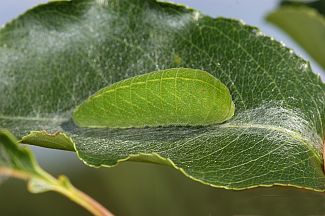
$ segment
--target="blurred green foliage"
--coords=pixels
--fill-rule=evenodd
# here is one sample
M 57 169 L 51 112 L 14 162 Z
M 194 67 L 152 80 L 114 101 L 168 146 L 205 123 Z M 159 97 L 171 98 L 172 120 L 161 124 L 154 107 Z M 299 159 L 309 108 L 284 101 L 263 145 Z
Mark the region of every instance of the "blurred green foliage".
M 266 19 L 270 22 L 274 24 L 289 35 L 294 40 L 309 53 L 309 55 L 313 58 L 325 69 L 325 16 L 324 18 L 325 10 L 325 0 L 321 0 L 308 2 L 302 1 L 290 1 L 286 0 L 282 1 L 278 9 L 273 11 L 268 15 Z
M 325 0 L 307 1 L 299 1 L 285 0 L 281 2 L 281 6 L 286 5 L 300 6 L 303 5 L 313 8 L 319 12 L 320 14 L 325 15 Z

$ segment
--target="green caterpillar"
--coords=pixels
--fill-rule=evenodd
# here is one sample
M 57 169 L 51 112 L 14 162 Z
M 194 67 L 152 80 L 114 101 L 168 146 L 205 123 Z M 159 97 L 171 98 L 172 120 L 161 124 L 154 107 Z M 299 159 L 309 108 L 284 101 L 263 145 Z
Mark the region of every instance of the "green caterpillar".
M 73 119 L 76 124 L 81 127 L 87 127 L 100 128 L 104 127 L 117 128 L 167 126 L 171 125 L 190 126 L 206 125 L 224 122 L 233 116 L 235 107 L 228 89 L 222 82 L 207 72 L 200 70 L 185 68 L 176 68 L 153 72 L 133 77 L 120 81 L 100 90 L 75 109 L 73 115 Z

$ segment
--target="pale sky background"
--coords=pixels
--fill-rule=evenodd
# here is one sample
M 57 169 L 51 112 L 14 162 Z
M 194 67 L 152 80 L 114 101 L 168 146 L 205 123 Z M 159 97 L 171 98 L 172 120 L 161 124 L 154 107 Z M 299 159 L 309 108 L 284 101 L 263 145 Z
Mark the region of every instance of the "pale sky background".
M 281 41 L 288 47 L 292 48 L 297 54 L 310 61 L 314 72 L 320 74 L 325 81 L 325 75 L 320 66 L 315 63 L 304 51 L 287 36 L 278 29 L 265 21 L 264 18 L 268 13 L 277 7 L 279 0 L 174 0 L 174 2 L 186 5 L 199 10 L 205 14 L 214 17 L 218 17 L 220 16 L 228 18 L 235 18 L 240 19 L 246 23 L 260 28 L 265 34 L 273 37 L 277 40 Z M 39 4 L 49 2 L 45 0 L 1 0 L 0 15 L 0 26 L 4 25 L 7 22 L 21 14 L 27 10 Z M 76 158 L 74 153 L 72 153 L 56 150 L 50 150 L 42 148 L 33 147 L 37 157 L 42 165 L 48 166 L 55 163 L 58 167 L 65 163 L 69 162 L 70 165 L 80 165 L 80 161 Z M 58 158 L 65 158 L 60 162 Z

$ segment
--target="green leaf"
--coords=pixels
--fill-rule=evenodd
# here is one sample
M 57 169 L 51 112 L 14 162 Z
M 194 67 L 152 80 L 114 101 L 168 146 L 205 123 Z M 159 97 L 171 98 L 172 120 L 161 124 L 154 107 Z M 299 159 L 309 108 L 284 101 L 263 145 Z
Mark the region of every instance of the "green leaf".
M 61 176 L 57 179 L 53 177 L 42 169 L 41 169 L 29 149 L 19 146 L 16 138 L 8 131 L 0 128 L 0 177 L 5 176 L 20 178 L 28 181 L 28 188 L 31 193 L 40 193 L 50 191 L 55 191 L 65 196 L 85 208 L 94 215 L 101 216 L 109 216 L 112 214 L 85 194 L 77 189 L 72 185 L 67 177 Z M 56 140 L 55 136 L 53 139 Z
M 75 143 L 76 150 L 80 158 L 91 166 L 113 166 L 122 161 L 128 160 L 145 161 L 170 165 L 194 180 L 216 187 L 239 189 L 249 188 L 258 186 L 289 185 L 321 191 L 325 191 L 325 177 L 323 172 L 322 149 L 324 136 L 325 104 L 324 85 L 318 76 L 313 74 L 307 62 L 279 43 L 264 35 L 256 28 L 248 26 L 236 20 L 221 18 L 215 19 L 201 14 L 197 11 L 180 6 L 148 0 L 122 0 L 104 1 L 81 0 L 68 2 L 55 2 L 35 8 L 5 26 L 0 32 L 0 101 L 6 101 L 0 104 L 0 125 L 10 129 L 18 136 L 23 136 L 32 130 L 46 130 L 50 133 L 61 131 L 70 136 Z M 175 67 L 185 67 L 204 70 L 219 78 L 230 89 L 236 108 L 235 116 L 225 124 L 202 127 L 165 127 L 130 129 L 89 129 L 76 127 L 71 120 L 71 111 L 89 96 L 104 87 L 123 79 L 152 71 Z M 23 143 L 38 144 L 32 141 L 27 142 Z
M 18 142 L 14 136 L 6 130 L 0 129 L 0 176 L 11 176 L 23 179 L 29 180 L 28 188 L 30 192 L 37 193 L 52 190 L 61 183 L 41 169 L 32 155 L 32 153 L 26 148 L 18 146 Z M 60 179 L 64 179 L 63 177 Z
M 283 6 L 269 14 L 267 17 L 268 21 L 276 25 L 291 36 L 295 40 L 325 69 L 325 39 L 325 19 L 323 15 L 319 13 L 315 10 L 311 8 L 300 5 L 294 6 Z
M 52 134 L 50 134 L 45 131 L 32 131 L 27 135 L 23 137 L 22 138 L 20 142 L 23 143 L 32 143 L 35 145 L 50 148 L 65 150 L 71 151 L 75 151 L 74 145 L 73 142 L 70 137 L 69 137 L 65 134 L 61 132 L 57 132 Z

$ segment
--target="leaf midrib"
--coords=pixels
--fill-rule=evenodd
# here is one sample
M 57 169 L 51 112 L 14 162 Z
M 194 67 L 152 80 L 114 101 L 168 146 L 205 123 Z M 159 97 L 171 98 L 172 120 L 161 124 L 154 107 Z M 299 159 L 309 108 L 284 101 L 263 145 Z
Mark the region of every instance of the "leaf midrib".
M 4 120 L 17 120 L 34 121 L 47 121 L 45 122 L 50 121 L 61 122 L 69 120 L 67 118 L 55 117 L 50 118 L 33 116 L 28 117 L 22 116 L 10 116 L 0 115 L 0 121 L 1 119 Z
M 227 123 L 222 125 L 219 127 L 226 128 L 253 128 L 262 129 L 279 132 L 283 134 L 287 135 L 298 141 L 302 143 L 312 152 L 319 163 L 322 163 L 322 159 L 318 151 L 309 139 L 307 139 L 301 135 L 301 133 L 282 127 L 272 125 L 254 124 L 233 124 Z
M 263 129 L 271 131 L 276 131 L 285 134 L 302 143 L 311 151 L 312 151 L 315 156 L 320 163 L 322 163 L 322 160 L 318 152 L 312 143 L 310 143 L 311 141 L 302 136 L 301 135 L 301 134 L 292 130 L 282 127 L 274 126 L 274 125 L 252 124 L 235 124 L 225 123 L 227 124 L 223 124 L 219 127 L 226 128 L 254 128 Z M 66 118 L 61 118 L 59 117 L 51 118 L 32 116 L 31 117 L 17 116 L 10 116 L 0 115 L 0 119 L 7 120 L 15 120 L 36 121 L 42 121 L 46 122 L 50 121 L 63 122 L 69 120 Z

